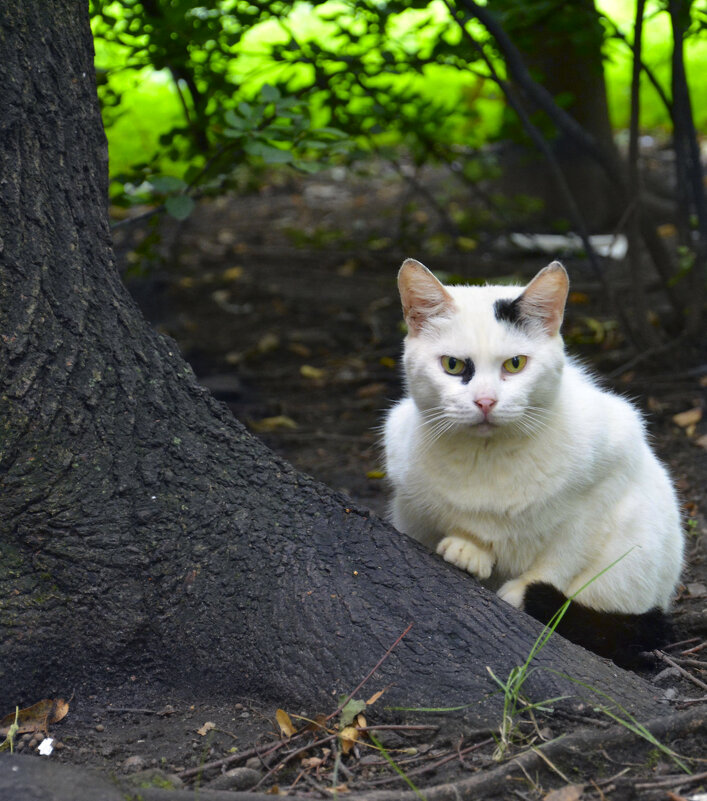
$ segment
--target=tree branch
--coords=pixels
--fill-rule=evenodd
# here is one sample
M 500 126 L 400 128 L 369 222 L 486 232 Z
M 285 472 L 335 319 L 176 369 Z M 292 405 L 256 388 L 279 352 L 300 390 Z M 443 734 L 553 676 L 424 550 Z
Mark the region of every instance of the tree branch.
M 539 151 L 546 159 L 553 177 L 584 247 L 588 260 L 608 299 L 621 323 L 623 329 L 635 347 L 639 344 L 633 333 L 632 328 L 622 308 L 615 301 L 613 289 L 608 281 L 600 263 L 599 258 L 590 241 L 586 224 L 562 171 L 549 145 L 538 128 L 534 125 L 525 109 L 508 82 L 501 78 L 482 46 L 470 35 L 464 20 L 458 18 L 451 0 L 444 0 L 453 18 L 461 28 L 462 34 L 485 62 L 492 79 L 501 89 L 509 104 L 520 120 L 523 127 Z M 495 38 L 497 30 L 512 48 L 514 60 L 521 59 L 520 55 L 499 26 L 493 20 L 493 30 L 486 28 Z M 573 120 L 574 127 L 578 127 L 585 139 L 594 140 Z M 480 8 L 471 0 L 462 0 L 463 4 Z M 484 13 L 484 19 L 478 18 L 485 26 L 488 15 Z M 550 96 L 553 107 L 559 109 Z M 538 85 L 533 82 L 528 74 L 528 79 L 539 89 Z M 527 71 L 521 61 L 522 71 Z

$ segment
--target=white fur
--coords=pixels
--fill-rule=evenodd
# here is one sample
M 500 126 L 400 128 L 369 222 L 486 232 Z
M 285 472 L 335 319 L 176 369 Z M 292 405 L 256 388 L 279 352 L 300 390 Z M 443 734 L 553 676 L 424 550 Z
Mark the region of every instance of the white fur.
M 667 473 L 650 449 L 640 415 L 627 401 L 597 386 L 585 371 L 566 357 L 560 335 L 550 335 L 539 326 L 520 327 L 495 319 L 494 300 L 518 297 L 521 287 L 445 287 L 454 305 L 426 320 L 423 327 L 407 336 L 403 355 L 408 395 L 391 409 L 386 421 L 384 438 L 387 476 L 393 486 L 392 521 L 396 527 L 480 578 L 487 578 L 493 569 L 502 582 L 499 596 L 520 607 L 526 586 L 533 581 L 550 582 L 569 597 L 615 561 L 621 560 L 584 589 L 578 600 L 598 610 L 642 613 L 654 607 L 668 608 L 681 570 L 683 543 L 677 500 Z M 440 357 L 471 358 L 477 370 L 468 384 L 444 372 Z M 523 371 L 510 375 L 501 368 L 504 361 L 519 354 L 528 357 Z M 486 421 L 475 400 L 488 397 L 497 400 Z

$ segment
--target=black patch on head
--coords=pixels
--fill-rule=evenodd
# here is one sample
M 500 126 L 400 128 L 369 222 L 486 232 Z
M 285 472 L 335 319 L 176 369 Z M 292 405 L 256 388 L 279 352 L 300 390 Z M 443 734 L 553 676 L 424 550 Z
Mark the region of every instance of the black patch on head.
M 475 366 L 473 362 L 469 357 L 465 361 L 465 366 L 463 371 L 460 375 L 463 384 L 468 384 L 471 380 L 475 373 Z
M 522 319 L 520 306 L 521 296 L 514 299 L 499 299 L 494 302 L 494 312 L 496 319 L 514 325 L 520 324 Z
M 630 669 L 650 667 L 653 661 L 651 652 L 665 645 L 674 636 L 670 621 L 660 609 L 656 608 L 642 614 L 631 614 L 616 612 L 600 612 L 573 600 L 556 628 L 556 632 L 569 640 L 613 661 L 619 666 Z M 567 599 L 557 588 L 547 583 L 531 583 L 526 590 L 523 607 L 526 612 L 546 625 Z

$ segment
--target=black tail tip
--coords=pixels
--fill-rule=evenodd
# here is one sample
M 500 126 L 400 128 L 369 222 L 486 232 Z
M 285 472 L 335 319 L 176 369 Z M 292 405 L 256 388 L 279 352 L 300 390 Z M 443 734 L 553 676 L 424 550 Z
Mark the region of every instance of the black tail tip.
M 674 639 L 673 627 L 668 617 L 660 609 L 655 608 L 641 614 L 630 614 L 618 612 L 604 612 L 592 609 L 576 601 L 572 601 L 564 615 L 555 628 L 556 632 L 567 639 L 613 661 L 621 667 L 632 669 L 645 669 L 653 667 L 656 661 L 652 652 Z M 567 600 L 566 596 L 550 583 L 532 583 L 526 590 L 523 609 L 542 624 L 548 624 L 555 614 Z

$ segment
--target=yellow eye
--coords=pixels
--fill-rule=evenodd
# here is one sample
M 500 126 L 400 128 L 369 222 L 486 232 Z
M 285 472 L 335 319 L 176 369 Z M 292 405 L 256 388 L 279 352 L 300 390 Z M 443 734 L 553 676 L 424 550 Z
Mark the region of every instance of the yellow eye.
M 451 375 L 459 375 L 464 371 L 465 365 L 465 361 L 451 356 L 442 356 L 441 361 L 444 371 Z
M 512 374 L 520 372 L 525 366 L 527 362 L 527 357 L 523 355 L 517 355 L 507 360 L 502 364 L 505 371 Z

